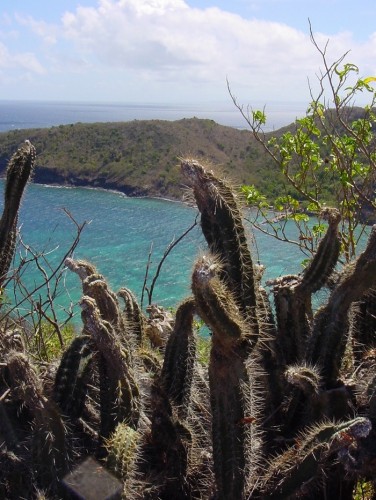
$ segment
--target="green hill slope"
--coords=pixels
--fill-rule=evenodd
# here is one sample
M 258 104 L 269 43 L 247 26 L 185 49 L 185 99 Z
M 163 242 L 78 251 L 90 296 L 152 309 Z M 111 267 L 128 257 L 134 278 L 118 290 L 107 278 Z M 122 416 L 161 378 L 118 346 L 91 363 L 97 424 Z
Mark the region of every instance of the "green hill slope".
M 35 182 L 100 187 L 119 190 L 129 195 L 170 197 L 179 200 L 184 192 L 178 164 L 178 157 L 190 156 L 211 164 L 236 183 L 254 183 L 271 196 L 279 194 L 282 178 L 271 169 L 270 162 L 264 155 L 260 147 L 251 136 L 250 132 L 220 125 L 211 120 L 193 118 L 176 121 L 166 121 L 158 120 L 117 123 L 75 124 L 39 129 L 17 130 L 0 134 L 0 175 L 4 170 L 8 159 L 22 141 L 29 139 L 35 146 L 38 152 Z

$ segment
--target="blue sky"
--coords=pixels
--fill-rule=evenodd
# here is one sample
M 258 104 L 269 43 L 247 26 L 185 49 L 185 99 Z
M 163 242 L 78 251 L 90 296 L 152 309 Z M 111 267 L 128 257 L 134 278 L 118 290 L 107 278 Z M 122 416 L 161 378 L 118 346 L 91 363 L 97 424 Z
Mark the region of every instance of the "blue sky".
M 322 47 L 329 39 L 328 58 L 331 63 L 349 50 L 348 60 L 359 66 L 361 76 L 376 75 L 376 5 L 373 0 L 346 1 L 340 0 L 80 0 L 53 1 L 49 0 L 2 0 L 0 10 L 0 99 L 11 99 L 145 103 L 230 103 L 226 82 L 227 77 L 233 92 L 242 104 L 279 103 L 309 103 L 308 79 L 313 87 L 323 63 L 309 38 L 309 17 L 317 41 Z

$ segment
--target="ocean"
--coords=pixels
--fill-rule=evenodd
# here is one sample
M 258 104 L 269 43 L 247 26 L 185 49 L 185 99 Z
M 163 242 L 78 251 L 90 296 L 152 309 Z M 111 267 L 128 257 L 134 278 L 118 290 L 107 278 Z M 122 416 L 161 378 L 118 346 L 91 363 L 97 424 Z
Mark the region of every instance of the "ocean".
M 211 119 L 220 124 L 241 129 L 248 128 L 244 119 L 229 98 L 227 103 L 172 105 L 162 104 L 96 103 L 40 101 L 10 101 L 0 100 L 0 132 L 18 129 L 48 127 L 75 123 L 112 122 L 155 119 L 170 120 L 176 120 L 195 117 Z M 265 130 L 277 129 L 291 123 L 297 118 L 304 116 L 306 105 L 300 102 L 291 103 L 273 102 L 265 107 L 268 119 Z M 254 106 L 263 109 L 265 103 L 255 103 Z
M 93 262 L 115 291 L 124 286 L 131 289 L 140 301 L 147 268 L 149 272 L 145 283 L 149 288 L 157 271 L 158 265 L 167 247 L 178 238 L 194 223 L 198 211 L 184 204 L 165 200 L 128 198 L 118 193 L 82 188 L 63 188 L 30 184 L 23 199 L 19 220 L 21 229 L 22 243 L 18 250 L 16 266 L 22 263 L 22 274 L 19 278 L 17 294 L 10 285 L 7 290 L 8 301 L 19 303 L 18 310 L 26 315 L 33 307 L 28 296 L 30 291 L 37 289 L 31 300 L 45 301 L 48 290 L 40 287 L 44 280 L 44 274 L 51 275 L 71 246 L 76 235 L 76 225 L 86 223 L 73 257 Z M 127 116 L 135 116 L 139 119 L 154 117 L 174 119 L 175 113 L 188 113 L 187 110 L 144 106 L 133 110 L 134 115 L 128 115 L 131 107 L 123 105 L 90 105 L 39 103 L 19 103 L 1 102 L 0 107 L 0 130 L 56 125 L 81 121 L 114 121 L 123 119 Z M 153 292 L 152 301 L 167 307 L 176 307 L 179 302 L 190 293 L 190 274 L 195 258 L 206 251 L 206 245 L 199 228 L 195 227 L 171 252 L 163 264 Z M 255 260 L 265 265 L 265 280 L 286 274 L 300 272 L 303 255 L 294 247 L 270 238 L 261 233 L 253 233 L 249 226 L 249 240 Z M 66 315 L 65 311 L 78 302 L 81 296 L 81 286 L 77 276 L 67 270 L 60 276 L 55 303 L 59 319 L 63 320 Z M 37 268 L 34 255 L 39 255 L 42 269 Z M 75 320 L 79 322 L 79 308 L 74 306 Z M 145 294 L 143 306 L 147 305 L 148 300 Z M 198 110 L 189 109 L 191 113 L 198 114 Z M 55 281 L 51 280 L 50 293 Z M 223 122 L 228 120 L 222 115 Z M 0 187 L 3 191 L 3 180 Z M 295 232 L 292 225 L 290 231 Z

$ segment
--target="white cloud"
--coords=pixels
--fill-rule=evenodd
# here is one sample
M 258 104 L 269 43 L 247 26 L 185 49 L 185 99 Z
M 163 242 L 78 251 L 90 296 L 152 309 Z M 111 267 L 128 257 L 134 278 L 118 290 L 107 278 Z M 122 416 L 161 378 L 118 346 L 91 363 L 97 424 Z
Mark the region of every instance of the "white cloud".
M 84 72 L 99 66 L 108 78 L 121 72 L 129 82 L 139 80 L 139 88 L 146 89 L 148 83 L 152 86 L 166 87 L 166 96 L 174 91 L 183 98 L 201 98 L 197 94 L 198 89 L 204 96 L 211 95 L 213 99 L 227 95 L 226 82 L 227 76 L 234 91 L 241 98 L 268 100 L 306 100 L 308 96 L 307 76 L 313 81 L 322 63 L 318 53 L 311 43 L 308 32 L 303 32 L 281 23 L 242 18 L 238 15 L 216 8 L 199 9 L 190 7 L 182 0 L 99 0 L 96 7 L 77 7 L 75 11 L 67 12 L 63 15 L 59 26 L 53 25 L 30 18 L 18 18 L 18 22 L 28 27 L 45 42 L 50 45 L 49 60 L 54 62 L 50 69 L 56 72 L 59 59 L 62 72 L 75 67 Z M 376 35 L 361 45 L 355 42 L 350 33 L 340 33 L 333 35 L 317 34 L 317 40 L 322 47 L 330 37 L 328 53 L 333 61 L 351 48 L 350 59 L 361 67 L 361 74 L 373 71 L 368 55 L 376 56 Z M 41 64 L 28 53 L 15 59 L 25 67 L 29 61 L 30 71 L 42 71 Z M 126 87 L 127 81 L 122 81 L 118 86 Z M 72 64 L 65 65 L 70 60 Z
M 39 75 L 45 73 L 45 69 L 33 53 L 29 52 L 11 52 L 4 43 L 0 43 L 0 68 L 3 70 L 9 70 L 20 69 L 28 72 L 37 74 Z
M 30 28 L 33 33 L 43 39 L 44 42 L 52 45 L 56 43 L 59 33 L 58 27 L 52 24 L 50 24 L 44 21 L 39 21 L 35 20 L 32 16 L 23 16 L 16 13 L 15 15 L 15 19 L 19 25 Z

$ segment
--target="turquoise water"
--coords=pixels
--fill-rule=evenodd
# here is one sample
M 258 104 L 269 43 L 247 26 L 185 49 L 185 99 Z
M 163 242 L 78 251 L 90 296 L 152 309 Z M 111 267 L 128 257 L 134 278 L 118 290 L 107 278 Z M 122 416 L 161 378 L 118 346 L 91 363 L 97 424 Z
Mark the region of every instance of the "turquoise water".
M 76 234 L 75 225 L 64 212 L 62 208 L 67 209 L 78 224 L 88 222 L 82 233 L 79 244 L 73 257 L 93 262 L 115 291 L 124 286 L 130 288 L 140 300 L 151 244 L 153 248 L 148 281 L 149 285 L 159 262 L 168 245 L 182 234 L 194 223 L 197 213 L 195 209 L 180 203 L 161 200 L 128 198 L 118 193 L 80 188 L 61 188 L 30 184 L 27 189 L 20 211 L 21 232 L 24 243 L 30 246 L 36 253 L 47 252 L 45 267 L 49 274 L 70 248 Z M 166 307 L 175 306 L 190 293 L 190 275 L 194 259 L 207 248 L 198 225 L 173 249 L 164 263 L 153 294 L 153 301 Z M 253 233 L 249 229 L 249 237 L 255 260 L 259 260 L 266 268 L 265 279 L 300 271 L 300 263 L 303 258 L 302 254 L 292 246 L 277 241 L 260 233 L 256 233 L 257 251 L 253 241 Z M 78 301 L 81 295 L 80 282 L 76 275 L 67 270 L 61 284 L 57 302 L 61 308 Z M 22 281 L 30 291 L 44 281 L 34 264 L 28 264 L 22 276 Z M 28 254 L 22 247 L 20 251 L 23 258 Z M 145 296 L 144 305 L 148 302 Z M 3 190 L 3 180 L 0 186 Z

